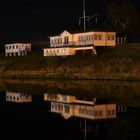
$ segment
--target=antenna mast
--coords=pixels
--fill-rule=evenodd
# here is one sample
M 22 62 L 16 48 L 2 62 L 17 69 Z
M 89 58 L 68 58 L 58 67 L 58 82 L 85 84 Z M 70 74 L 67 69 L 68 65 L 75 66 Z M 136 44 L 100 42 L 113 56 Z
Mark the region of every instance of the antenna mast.
M 85 11 L 86 7 L 85 4 L 85 0 L 83 0 L 83 16 L 79 18 L 79 26 L 81 22 L 81 19 L 83 19 L 83 23 L 84 31 L 86 30 L 86 21 L 89 21 L 91 19 L 96 17 L 96 19 L 99 14 L 96 14 L 92 16 L 86 16 L 86 9 Z M 97 23 L 97 18 L 96 21 Z
M 79 26 L 81 22 L 81 19 L 83 19 L 83 23 L 84 22 L 83 24 L 84 28 L 84 32 L 86 29 L 86 19 L 90 17 L 88 16 L 86 16 L 85 4 L 85 0 L 83 0 L 83 16 L 79 18 Z
M 83 0 L 83 12 L 84 24 L 84 30 L 86 30 L 86 20 L 85 7 L 85 0 Z

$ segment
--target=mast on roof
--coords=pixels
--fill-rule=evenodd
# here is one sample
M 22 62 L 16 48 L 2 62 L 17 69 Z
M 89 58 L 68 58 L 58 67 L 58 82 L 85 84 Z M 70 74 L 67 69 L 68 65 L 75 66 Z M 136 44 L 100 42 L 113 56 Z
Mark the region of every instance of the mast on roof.
M 86 20 L 85 7 L 85 0 L 83 0 L 83 12 L 84 24 L 84 30 L 86 30 Z
M 83 0 L 83 16 L 79 18 L 79 26 L 81 22 L 81 19 L 83 19 L 83 28 L 85 32 L 86 28 L 86 21 L 88 21 L 92 18 L 96 17 L 96 23 L 97 21 L 97 16 L 100 15 L 96 13 L 95 15 L 91 16 L 86 16 L 86 7 L 85 3 L 86 5 L 85 0 Z
M 83 27 L 85 31 L 86 29 L 86 19 L 90 17 L 88 16 L 86 16 L 85 4 L 85 0 L 83 0 L 83 16 L 79 18 L 79 26 L 81 22 L 81 19 L 83 19 Z

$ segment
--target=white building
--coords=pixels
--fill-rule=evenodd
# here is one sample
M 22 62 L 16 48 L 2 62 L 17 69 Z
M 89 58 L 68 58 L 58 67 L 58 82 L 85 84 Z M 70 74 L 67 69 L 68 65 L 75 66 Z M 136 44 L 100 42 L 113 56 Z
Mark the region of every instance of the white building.
M 106 31 L 92 30 L 92 31 L 74 32 L 74 33 L 64 30 L 62 33 L 56 36 L 51 36 L 49 37 L 50 41 L 50 47 L 44 49 L 44 56 L 61 56 L 74 55 L 78 52 L 76 51 L 85 51 L 85 52 L 90 50 L 93 54 L 97 55 L 97 53 L 95 48 L 99 46 L 105 46 L 103 47 L 109 46 L 111 47 L 116 46 L 116 32 Z
M 44 56 L 67 56 L 74 55 L 79 51 L 90 51 L 95 54 L 96 51 L 93 46 L 86 46 L 84 47 L 57 47 L 53 48 L 53 47 L 48 48 L 44 48 L 43 52 L 44 50 Z
M 90 30 L 79 32 L 69 32 L 65 30 L 63 32 L 56 36 L 52 36 L 48 37 L 50 38 L 50 47 L 54 47 L 75 46 L 85 46 L 89 45 L 97 47 L 95 46 L 116 46 L 116 32 L 112 31 L 98 30 L 92 30 L 88 31 Z
M 6 92 L 6 101 L 14 102 L 21 103 L 28 102 L 32 102 L 32 96 L 28 94 L 24 93 L 8 92 Z
M 44 100 L 46 101 L 50 101 L 51 103 L 51 112 L 58 113 L 62 115 L 65 119 L 67 119 L 74 116 L 75 117 L 85 118 L 90 119 L 103 119 L 112 118 L 116 118 L 116 104 L 96 104 L 96 98 L 95 98 L 91 101 L 83 100 L 79 100 L 74 96 L 67 95 L 55 94 L 57 95 L 49 94 L 44 94 Z
M 31 44 L 29 43 L 16 43 L 12 44 L 5 44 L 5 56 L 22 56 L 26 55 L 28 54 L 26 53 L 31 51 Z

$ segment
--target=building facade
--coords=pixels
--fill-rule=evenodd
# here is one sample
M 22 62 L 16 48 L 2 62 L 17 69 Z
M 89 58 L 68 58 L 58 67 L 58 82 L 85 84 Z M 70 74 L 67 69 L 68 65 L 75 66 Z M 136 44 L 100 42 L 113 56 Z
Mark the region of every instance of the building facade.
M 22 93 L 10 92 L 7 91 L 6 94 L 6 101 L 14 102 L 19 103 L 28 102 L 32 102 L 32 96 L 26 93 Z
M 71 46 L 85 46 L 89 45 L 96 46 L 116 46 L 116 32 L 104 31 L 86 31 L 74 33 L 71 33 L 65 30 L 62 33 L 56 36 L 52 36 L 48 38 L 50 38 L 50 47 Z
M 45 48 L 43 49 L 44 55 L 45 56 L 67 56 L 74 55 L 80 51 L 90 51 L 95 54 L 95 51 L 93 50 L 95 50 L 93 46 L 85 46 L 83 47 L 55 47 Z
M 5 56 L 22 56 L 26 55 L 28 54 L 26 53 L 31 51 L 31 44 L 29 43 L 16 43 L 12 44 L 5 44 Z
M 93 53 L 91 54 L 97 55 L 96 48 L 98 46 L 112 46 L 110 47 L 116 46 L 116 32 L 98 31 L 87 31 L 71 33 L 65 30 L 62 33 L 56 36 L 51 36 L 49 37 L 50 41 L 50 47 L 48 48 L 44 48 L 44 56 L 63 56 L 74 55 L 78 52 L 83 51 L 85 52 L 90 50 Z

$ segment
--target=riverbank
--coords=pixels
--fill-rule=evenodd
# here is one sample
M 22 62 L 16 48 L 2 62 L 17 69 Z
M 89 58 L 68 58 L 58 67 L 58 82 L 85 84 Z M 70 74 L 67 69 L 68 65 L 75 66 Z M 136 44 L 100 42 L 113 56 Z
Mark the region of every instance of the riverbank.
M 80 56 L 58 57 L 43 57 L 43 55 L 42 51 L 36 51 L 31 53 L 26 56 L 20 57 L 7 57 L 7 58 L 1 55 L 0 60 L 0 77 L 3 78 L 29 78 L 62 79 L 93 79 L 98 80 L 96 79 L 107 80 L 140 80 L 140 44 L 128 44 L 128 45 L 116 47 L 114 48 L 107 48 L 97 49 L 98 56 L 87 55 L 89 56 Z

